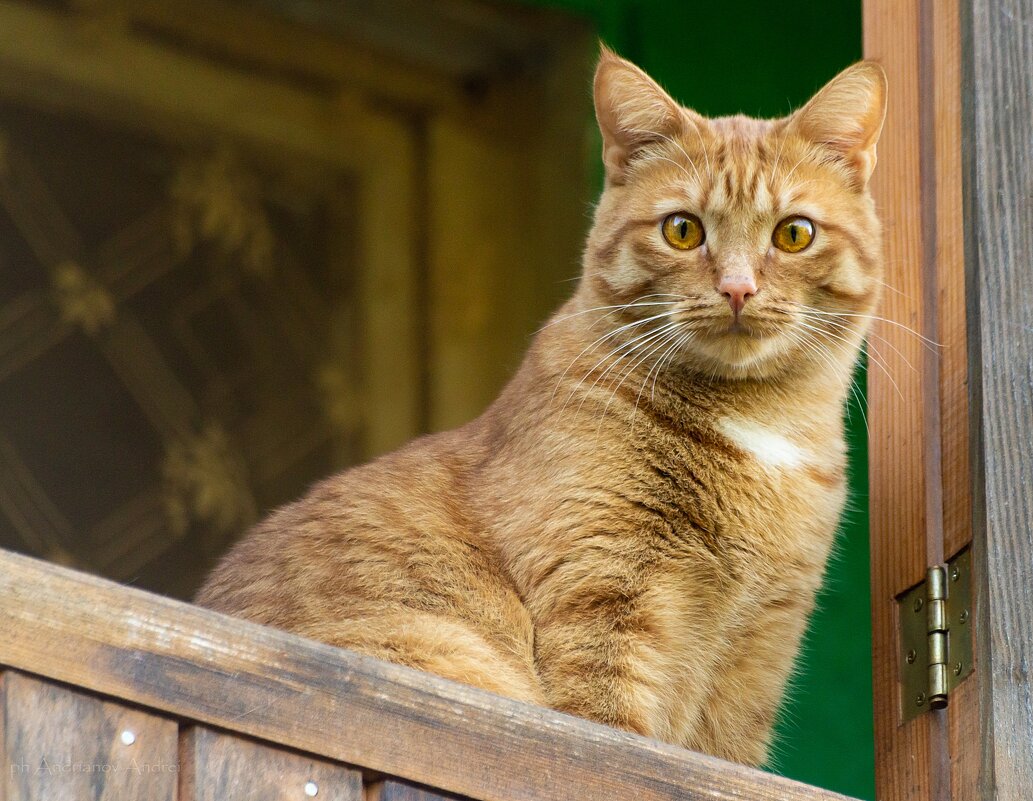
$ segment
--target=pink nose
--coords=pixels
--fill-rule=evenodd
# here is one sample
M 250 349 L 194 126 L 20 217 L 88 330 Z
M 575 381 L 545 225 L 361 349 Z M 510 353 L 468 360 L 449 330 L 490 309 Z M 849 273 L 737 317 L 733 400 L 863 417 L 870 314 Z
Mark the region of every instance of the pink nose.
M 726 297 L 735 317 L 738 318 L 747 301 L 757 293 L 757 287 L 754 279 L 750 276 L 734 275 L 724 276 L 718 284 L 717 291 Z

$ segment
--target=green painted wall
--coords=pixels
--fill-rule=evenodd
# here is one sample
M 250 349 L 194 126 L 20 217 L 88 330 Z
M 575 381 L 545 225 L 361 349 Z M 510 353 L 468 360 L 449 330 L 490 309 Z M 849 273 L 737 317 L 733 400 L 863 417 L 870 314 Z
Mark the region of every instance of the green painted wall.
M 590 17 L 604 42 L 645 69 L 681 102 L 709 116 L 741 112 L 758 116 L 780 116 L 798 106 L 838 71 L 861 57 L 861 0 L 779 3 L 768 0 L 724 0 L 720 2 L 650 2 L 625 0 L 537 0 L 541 4 L 561 8 Z M 852 497 L 800 661 L 800 666 L 782 713 L 772 771 L 861 798 L 874 799 L 874 748 L 873 744 L 866 444 L 865 423 L 855 400 L 848 411 Z M 863 371 L 858 379 L 859 396 L 864 397 Z

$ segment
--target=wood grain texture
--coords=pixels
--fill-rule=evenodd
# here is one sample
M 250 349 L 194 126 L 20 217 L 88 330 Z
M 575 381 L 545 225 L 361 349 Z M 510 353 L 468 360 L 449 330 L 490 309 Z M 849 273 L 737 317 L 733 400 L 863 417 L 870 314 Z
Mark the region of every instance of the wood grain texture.
M 978 428 L 976 483 L 977 638 L 983 753 L 981 797 L 1024 800 L 1033 796 L 1033 689 L 1029 680 L 1033 658 L 1033 493 L 1033 306 L 1029 301 L 1033 244 L 1033 65 L 1033 9 L 1027 0 L 974 0 L 964 21 L 965 107 L 963 134 L 965 161 L 966 256 L 970 291 L 975 298 L 969 312 L 976 315 L 971 371 L 974 386 L 973 425 Z
M 181 765 L 178 801 L 306 801 L 312 797 L 320 801 L 364 801 L 360 772 L 345 767 L 201 727 L 191 727 L 181 734 Z
M 937 0 L 930 5 L 931 22 L 934 120 L 933 141 L 935 160 L 935 256 L 939 357 L 940 463 L 942 540 L 942 557 L 945 561 L 972 542 L 971 478 L 969 440 L 969 396 L 963 202 L 961 153 L 962 141 L 960 8 L 958 0 Z M 971 678 L 953 690 L 947 712 L 947 738 L 948 776 L 943 777 L 950 799 L 977 799 L 980 760 L 977 682 Z
M 951 558 L 971 542 L 971 488 L 968 439 L 968 363 L 961 146 L 961 63 L 960 12 L 958 0 L 935 0 L 928 9 L 931 14 L 934 122 L 933 139 L 935 162 L 935 261 L 938 308 L 938 326 L 935 337 L 941 346 L 936 352 L 939 362 L 939 391 L 943 542 L 944 560 Z
M 177 723 L 9 670 L 2 678 L 3 755 L 4 789 L 0 796 L 7 801 L 124 801 L 176 801 L 177 769 Z
M 837 794 L 487 693 L 425 674 L 121 586 L 25 557 L 4 553 L 0 557 L 0 664 L 33 672 L 185 718 L 483 801 L 567 801 L 576 787 L 579 797 L 644 801 L 749 798 L 761 801 L 844 798 Z
M 932 801 L 930 754 L 930 715 L 922 715 L 902 725 L 900 711 L 896 595 L 923 579 L 927 561 L 928 498 L 926 437 L 928 433 L 926 365 L 922 341 L 904 328 L 921 330 L 928 318 L 925 307 L 924 254 L 921 159 L 920 0 L 866 0 L 864 7 L 864 54 L 885 66 L 889 83 L 887 116 L 879 146 L 879 162 L 871 184 L 884 228 L 887 290 L 884 294 L 880 314 L 894 323 L 876 325 L 870 338 L 868 383 L 870 440 L 869 448 L 873 645 L 873 672 L 877 792 L 880 800 Z
M 398 781 L 389 780 L 368 786 L 365 801 L 462 801 L 459 797 L 450 795 L 447 796 Z

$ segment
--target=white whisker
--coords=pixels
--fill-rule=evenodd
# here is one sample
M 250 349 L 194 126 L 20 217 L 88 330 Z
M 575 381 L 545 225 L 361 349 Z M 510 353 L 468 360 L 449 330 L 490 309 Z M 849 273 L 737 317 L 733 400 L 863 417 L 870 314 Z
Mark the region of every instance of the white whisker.
M 579 412 L 591 391 L 617 364 L 651 342 L 657 337 L 665 334 L 668 330 L 681 324 L 676 322 L 666 324 L 659 329 L 646 332 L 618 346 L 607 354 L 588 370 L 578 383 L 571 391 L 564 403 L 564 408 L 575 395 L 590 375 L 594 372 L 607 360 L 617 356 L 616 360 L 605 369 L 595 380 L 582 399 L 578 407 Z
M 789 301 L 794 305 L 811 313 L 824 316 L 866 319 L 874 321 L 880 321 L 890 325 L 894 326 L 907 332 L 919 339 L 927 345 L 933 348 L 943 348 L 941 344 L 923 335 L 917 331 L 904 324 L 876 315 L 845 312 L 831 312 L 813 308 L 802 303 Z
M 794 339 L 826 364 L 827 364 L 834 373 L 838 368 L 830 352 L 817 340 L 803 331 L 797 329 L 792 332 Z M 850 387 L 853 397 L 857 400 L 866 431 L 870 438 L 870 431 L 865 411 L 865 401 L 854 381 L 850 379 Z
M 675 323 L 673 329 L 668 329 L 660 339 L 658 343 L 654 340 L 649 350 L 627 369 L 611 392 L 610 396 L 602 411 L 599 424 L 600 426 L 612 401 L 621 387 L 645 360 L 666 346 L 677 334 L 677 329 L 685 323 Z M 643 383 L 643 388 L 648 379 L 648 373 Z M 636 399 L 635 411 L 637 411 L 638 400 Z
M 870 361 L 881 369 L 893 386 L 900 399 L 903 401 L 904 397 L 897 383 L 894 379 L 888 368 L 882 362 L 881 358 L 875 358 L 875 355 L 870 353 Z M 830 332 L 807 324 L 801 321 L 797 321 L 799 325 L 813 332 L 822 334 L 846 343 L 851 346 L 854 345 L 844 338 Z

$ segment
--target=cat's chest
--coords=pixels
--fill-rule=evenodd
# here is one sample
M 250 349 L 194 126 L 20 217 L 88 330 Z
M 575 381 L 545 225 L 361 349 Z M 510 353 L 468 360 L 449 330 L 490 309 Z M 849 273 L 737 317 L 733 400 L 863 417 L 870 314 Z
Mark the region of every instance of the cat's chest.
M 773 477 L 792 477 L 793 473 L 808 465 L 814 466 L 819 460 L 810 441 L 779 427 L 754 419 L 724 415 L 716 421 L 715 428 L 720 435 L 755 462 L 762 469 Z
M 717 418 L 710 428 L 710 437 L 701 437 L 672 453 L 674 459 L 683 461 L 682 473 L 692 480 L 679 483 L 683 490 L 680 500 L 683 525 L 709 532 L 733 558 L 737 552 L 806 562 L 815 566 L 824 560 L 845 496 L 844 474 L 845 458 L 841 434 L 835 427 L 823 428 L 791 421 L 770 421 L 748 416 L 728 414 Z

